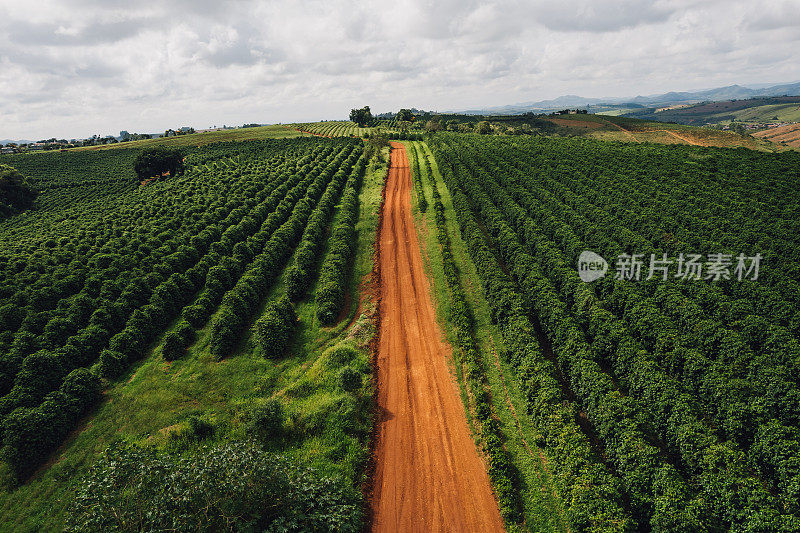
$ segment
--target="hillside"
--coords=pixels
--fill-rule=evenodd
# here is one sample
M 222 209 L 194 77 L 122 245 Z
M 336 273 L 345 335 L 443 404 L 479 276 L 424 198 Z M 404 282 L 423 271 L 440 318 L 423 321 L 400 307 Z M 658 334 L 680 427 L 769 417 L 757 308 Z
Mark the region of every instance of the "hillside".
M 787 146 L 795 148 L 800 148 L 800 124 L 789 124 L 789 125 L 772 128 L 753 133 L 754 137 L 767 140 L 773 143 Z
M 800 96 L 783 96 L 785 97 L 761 98 L 708 102 L 692 105 L 679 106 L 675 108 L 661 110 L 653 108 L 629 111 L 625 116 L 647 120 L 654 120 L 666 122 L 676 122 L 688 125 L 727 124 L 734 121 L 755 125 L 779 122 L 795 122 L 800 121 Z
M 585 115 L 566 115 L 555 118 L 548 119 L 573 134 L 604 140 L 612 140 L 626 142 L 668 144 L 686 144 L 698 146 L 741 147 L 757 150 L 774 150 L 768 143 L 731 132 L 652 121 L 647 121 L 623 117 L 583 114 Z
M 303 136 L 302 133 L 286 126 L 280 125 L 270 125 L 258 127 L 229 129 L 191 134 L 171 137 L 161 137 L 154 139 L 147 139 L 104 145 L 81 147 L 70 149 L 72 151 L 88 151 L 124 148 L 146 148 L 156 146 L 180 147 L 185 146 L 200 146 L 220 142 L 229 142 L 268 139 L 269 138 L 291 138 Z

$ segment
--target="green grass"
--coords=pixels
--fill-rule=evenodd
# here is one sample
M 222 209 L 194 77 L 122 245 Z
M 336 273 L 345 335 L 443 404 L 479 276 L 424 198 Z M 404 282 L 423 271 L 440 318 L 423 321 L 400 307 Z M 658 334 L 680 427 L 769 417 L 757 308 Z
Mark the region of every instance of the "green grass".
M 198 331 L 198 339 L 185 357 L 171 363 L 163 362 L 160 346 L 163 336 L 156 340 L 148 356 L 108 389 L 104 401 L 86 421 L 85 425 L 54 455 L 52 465 L 12 492 L 0 492 L 0 531 L 56 531 L 62 528 L 77 482 L 100 452 L 117 439 L 153 446 L 174 446 L 189 417 L 198 416 L 213 422 L 217 428 L 215 440 L 245 437 L 243 420 L 251 408 L 271 398 L 279 398 L 287 414 L 287 435 L 269 444 L 274 450 L 284 452 L 324 474 L 342 474 L 356 484 L 363 482 L 363 468 L 369 451 L 367 439 L 371 425 L 371 382 L 367 378 L 358 396 L 343 392 L 336 387 L 336 367 L 326 362 L 326 349 L 344 341 L 362 347 L 373 334 L 369 313 L 374 307 L 367 293 L 362 300 L 363 315 L 348 329 L 357 312 L 361 285 L 371 272 L 382 187 L 386 173 L 386 163 L 371 162 L 360 195 L 361 216 L 357 225 L 358 243 L 349 289 L 351 303 L 345 317 L 334 327 L 322 327 L 315 318 L 314 287 L 309 291 L 307 299 L 295 306 L 300 320 L 293 344 L 287 356 L 279 360 L 264 359 L 247 332 L 236 352 L 218 363 L 209 353 L 210 325 Z M 352 365 L 369 373 L 369 358 L 363 348 Z M 282 275 L 264 303 L 286 292 Z
M 547 469 L 544 456 L 535 444 L 537 436 L 532 424 L 526 414 L 524 394 L 516 387 L 512 368 L 494 355 L 505 348 L 499 332 L 491 322 L 488 305 L 476 269 L 467 252 L 465 243 L 461 238 L 448 190 L 438 171 L 435 159 L 425 143 L 404 142 L 411 157 L 413 145 L 427 153 L 445 211 L 454 256 L 468 301 L 475 317 L 475 334 L 490 385 L 494 412 L 501 423 L 507 439 L 505 445 L 511 459 L 520 472 L 522 496 L 526 520 L 524 525 L 512 526 L 511 530 L 552 532 L 568 530 L 561 502 L 555 495 L 554 483 Z M 432 204 L 426 214 L 416 213 L 422 223 L 419 228 L 425 264 L 432 281 L 431 289 L 439 324 L 450 344 L 455 344 L 455 330 L 449 321 L 450 299 L 443 268 L 442 258 L 436 234 L 436 226 L 433 214 L 430 180 L 423 163 L 420 167 L 423 178 L 424 193 Z M 467 397 L 462 375 L 456 372 L 463 400 L 467 406 Z M 516 417 L 509 406 L 513 405 Z M 456 367 L 451 360 L 451 369 Z
M 287 125 L 271 125 L 258 127 L 230 129 L 164 138 L 148 139 L 96 146 L 81 147 L 72 149 L 70 151 L 103 150 L 122 148 L 135 148 L 139 149 L 157 146 L 177 147 L 194 146 L 200 146 L 217 142 L 234 141 L 259 140 L 273 138 L 290 138 L 310 135 L 302 133 Z
M 765 105 L 748 108 L 729 113 L 722 113 L 719 115 L 734 115 L 738 122 L 754 123 L 773 122 L 800 122 L 800 106 L 796 103 L 790 103 L 786 104 L 779 104 Z

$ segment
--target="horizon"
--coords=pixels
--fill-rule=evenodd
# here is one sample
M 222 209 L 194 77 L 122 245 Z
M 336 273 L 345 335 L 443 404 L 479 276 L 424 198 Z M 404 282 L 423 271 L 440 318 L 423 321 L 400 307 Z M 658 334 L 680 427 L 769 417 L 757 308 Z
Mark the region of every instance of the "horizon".
M 431 7 L 421 2 L 357 4 L 342 1 L 315 11 L 310 3 L 241 2 L 231 5 L 184 0 L 166 5 L 130 6 L 121 2 L 99 3 L 85 0 L 51 3 L 35 13 L 10 0 L 0 0 L 0 107 L 2 139 L 86 138 L 95 134 L 116 136 L 120 130 L 148 134 L 187 125 L 203 130 L 215 124 L 269 124 L 346 119 L 350 109 L 369 105 L 376 114 L 408 107 L 437 111 L 475 110 L 557 98 L 567 95 L 606 99 L 703 90 L 692 87 L 765 86 L 770 78 L 777 85 L 800 79 L 800 66 L 792 58 L 800 35 L 800 4 L 789 2 L 772 4 L 766 9 L 743 2 L 616 2 L 567 1 L 554 6 L 539 2 L 448 2 Z
M 592 105 L 602 105 L 614 99 L 621 101 L 643 97 L 653 97 L 671 93 L 700 92 L 729 87 L 741 87 L 751 89 L 767 88 L 775 86 L 799 84 L 800 81 L 790 81 L 788 82 L 781 82 L 750 84 L 740 84 L 736 83 L 717 87 L 678 89 L 658 93 L 616 96 L 594 96 L 570 94 L 564 94 L 551 98 L 545 98 L 523 102 L 516 102 L 497 104 L 492 104 L 473 109 L 443 110 L 432 110 L 410 105 L 402 105 L 396 109 L 388 110 L 372 110 L 374 114 L 395 113 L 400 109 L 406 108 L 435 113 L 459 113 L 478 110 L 490 110 L 507 106 L 523 105 L 527 103 L 551 100 L 568 97 L 573 97 L 590 99 L 609 100 Z M 133 132 L 124 128 L 110 128 L 114 131 L 103 134 L 97 133 L 85 137 L 65 136 L 49 136 L 36 139 L 16 139 L 6 138 L 0 139 L 0 145 L 4 142 L 35 142 L 52 138 L 70 140 L 81 140 L 90 138 L 94 135 L 101 137 L 113 136 L 118 138 L 120 131 L 127 131 L 132 134 L 134 133 L 156 135 L 163 134 L 161 130 L 153 129 Z M 172 128 L 176 129 L 183 127 L 191 127 L 199 131 L 229 128 L 235 129 L 249 123 L 245 122 L 241 124 L 232 125 L 228 124 L 207 126 L 190 124 L 182 124 Z M 341 121 L 347 121 L 349 117 L 345 116 L 341 118 L 322 118 L 310 121 L 287 121 L 270 123 L 264 122 L 258 124 L 262 126 L 308 122 Z

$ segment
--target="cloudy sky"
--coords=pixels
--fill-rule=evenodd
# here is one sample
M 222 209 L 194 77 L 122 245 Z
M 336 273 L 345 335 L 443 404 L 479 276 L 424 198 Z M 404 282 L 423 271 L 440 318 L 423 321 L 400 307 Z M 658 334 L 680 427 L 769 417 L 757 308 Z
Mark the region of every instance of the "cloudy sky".
M 739 84 L 756 84 L 800 81 L 800 0 L 756 2 L 752 0 L 568 0 L 546 1 L 399 0 L 391 1 L 296 0 L 272 1 L 170 0 L 153 2 L 66 0 L 34 2 L 0 0 L 0 138 L 86 137 L 95 134 L 162 131 L 168 127 L 303 121 L 345 118 L 351 108 L 369 105 L 375 113 L 406 107 L 439 110 L 466 109 L 551 98 L 566 94 L 586 96 L 629 96 Z

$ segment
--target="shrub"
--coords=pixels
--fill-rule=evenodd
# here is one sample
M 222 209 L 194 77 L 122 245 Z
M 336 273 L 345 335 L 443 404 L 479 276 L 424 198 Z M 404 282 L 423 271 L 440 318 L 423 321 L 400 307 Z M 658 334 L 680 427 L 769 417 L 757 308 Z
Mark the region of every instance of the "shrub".
M 333 369 L 348 365 L 355 360 L 359 356 L 359 352 L 354 347 L 349 344 L 344 343 L 336 346 L 329 351 L 327 357 L 327 365 Z
M 214 435 L 216 429 L 213 423 L 205 419 L 196 416 L 192 416 L 188 419 L 187 428 L 184 434 L 188 439 L 199 441 L 210 437 Z
M 108 379 L 113 379 L 122 374 L 126 367 L 127 363 L 127 357 L 123 353 L 107 349 L 102 351 L 98 363 L 98 372 L 101 377 Z
M 164 345 L 162 351 L 163 356 L 166 361 L 172 361 L 185 355 L 187 348 L 195 341 L 195 329 L 185 320 L 181 320 L 173 331 L 167 334 L 164 341 Z
M 265 356 L 270 358 L 282 356 L 286 350 L 290 341 L 292 332 L 297 322 L 297 316 L 293 306 L 288 297 L 284 296 L 270 304 L 263 315 L 254 326 L 255 337 Z
M 299 466 L 249 443 L 229 443 L 205 448 L 195 456 L 189 458 L 119 443 L 109 448 L 81 481 L 67 519 L 67 531 L 287 531 L 324 531 L 357 532 L 362 529 L 363 503 L 361 494 L 341 478 L 321 478 L 311 470 Z
M 301 269 L 295 264 L 294 264 L 287 268 L 286 275 L 287 296 L 293 301 L 299 300 L 303 295 L 307 289 L 307 280 L 308 276 L 307 272 Z
M 230 354 L 235 347 L 238 339 L 236 329 L 241 319 L 233 310 L 226 306 L 223 306 L 212 323 L 211 332 L 211 352 L 218 360 Z
M 354 392 L 361 388 L 362 382 L 362 375 L 350 366 L 346 366 L 341 368 L 337 375 L 337 385 L 343 390 L 349 392 Z
M 80 410 L 83 411 L 90 407 L 100 400 L 102 389 L 100 378 L 95 374 L 86 368 L 78 368 L 69 373 L 64 380 L 60 388 L 62 392 L 74 398 L 79 402 Z
M 205 307 L 199 304 L 194 304 L 184 308 L 182 314 L 182 318 L 188 322 L 192 326 L 196 328 L 200 328 L 204 326 L 209 316 Z
M 278 400 L 274 398 L 270 398 L 267 402 L 260 406 L 254 408 L 249 415 L 246 430 L 248 434 L 262 442 L 267 442 L 271 439 L 283 435 L 283 426 L 285 418 L 285 414 L 282 403 Z
M 166 361 L 172 361 L 181 357 L 184 355 L 185 348 L 183 344 L 183 340 L 174 330 L 166 335 L 163 348 L 162 349 L 162 355 Z

